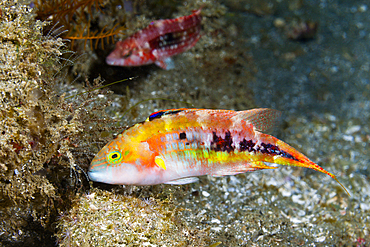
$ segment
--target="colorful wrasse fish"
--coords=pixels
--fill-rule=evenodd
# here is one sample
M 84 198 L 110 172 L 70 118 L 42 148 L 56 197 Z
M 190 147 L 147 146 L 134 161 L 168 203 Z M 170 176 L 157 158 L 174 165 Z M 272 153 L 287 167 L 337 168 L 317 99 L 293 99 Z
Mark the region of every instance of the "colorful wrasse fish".
M 201 24 L 201 8 L 192 14 L 174 19 L 158 20 L 153 22 L 147 27 L 124 40 L 117 42 L 115 49 L 106 59 L 107 64 L 117 66 L 139 66 L 154 63 L 164 69 L 169 69 L 169 65 L 165 61 L 172 56 L 183 52 L 194 46 L 200 38 Z
M 305 156 L 284 142 L 270 135 L 262 133 L 272 127 L 280 112 L 272 109 L 255 109 L 244 111 L 193 109 L 171 109 L 153 113 L 146 120 L 127 129 L 114 140 L 107 144 L 94 158 L 89 169 L 89 176 L 94 181 L 116 184 L 152 185 L 161 183 L 170 184 L 184 184 L 197 181 L 197 176 L 206 175 L 220 176 L 236 174 L 263 169 L 275 169 L 279 165 L 295 166 L 309 168 L 326 174 L 334 179 L 347 191 L 335 176 L 310 160 Z

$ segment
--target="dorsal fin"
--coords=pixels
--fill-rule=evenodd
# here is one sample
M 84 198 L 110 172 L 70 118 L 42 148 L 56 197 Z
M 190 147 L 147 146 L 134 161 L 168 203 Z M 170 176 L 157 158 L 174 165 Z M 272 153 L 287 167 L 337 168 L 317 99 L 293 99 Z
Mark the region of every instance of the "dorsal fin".
M 277 110 L 266 108 L 259 108 L 257 109 L 253 109 L 245 111 L 238 111 L 218 110 L 214 110 L 219 116 L 224 115 L 224 117 L 231 115 L 234 120 L 244 120 L 249 123 L 253 125 L 256 130 L 262 132 L 267 132 L 271 130 L 274 126 L 281 115 L 281 112 Z M 157 118 L 160 118 L 167 115 L 172 115 L 177 114 L 184 111 L 188 112 L 199 111 L 204 111 L 205 109 L 181 108 L 177 109 L 170 109 L 158 111 L 153 113 L 148 117 L 147 121 L 151 121 Z
M 180 112 L 185 110 L 185 108 L 181 108 L 179 109 L 175 109 L 163 110 L 152 113 L 149 117 L 148 120 L 151 121 L 157 118 L 161 118 L 162 116 L 176 114 Z
M 281 112 L 277 110 L 266 108 L 261 108 L 257 109 L 254 109 L 245 111 L 241 111 L 235 116 L 232 118 L 243 119 L 249 123 L 251 123 L 257 131 L 263 132 L 267 132 L 271 130 L 277 122 L 277 121 L 281 115 Z

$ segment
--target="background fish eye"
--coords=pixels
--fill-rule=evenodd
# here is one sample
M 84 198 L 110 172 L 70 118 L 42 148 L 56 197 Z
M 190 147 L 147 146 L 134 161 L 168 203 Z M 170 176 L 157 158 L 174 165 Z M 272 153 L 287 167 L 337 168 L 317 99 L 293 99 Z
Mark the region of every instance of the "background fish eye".
M 130 49 L 127 53 L 123 54 L 123 58 L 127 58 L 132 55 L 133 51 L 131 50 Z

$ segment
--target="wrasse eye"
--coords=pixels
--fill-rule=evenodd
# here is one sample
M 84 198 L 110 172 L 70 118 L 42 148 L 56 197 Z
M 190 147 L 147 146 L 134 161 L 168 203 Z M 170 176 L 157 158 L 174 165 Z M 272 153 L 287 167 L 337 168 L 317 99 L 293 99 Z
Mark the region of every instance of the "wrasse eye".
M 114 151 L 110 152 L 107 156 L 107 162 L 110 164 L 116 164 L 120 162 L 121 162 L 122 158 L 122 153 L 119 151 Z
M 128 50 L 126 53 L 122 54 L 122 58 L 126 59 L 127 58 L 131 56 L 133 52 L 133 50 Z

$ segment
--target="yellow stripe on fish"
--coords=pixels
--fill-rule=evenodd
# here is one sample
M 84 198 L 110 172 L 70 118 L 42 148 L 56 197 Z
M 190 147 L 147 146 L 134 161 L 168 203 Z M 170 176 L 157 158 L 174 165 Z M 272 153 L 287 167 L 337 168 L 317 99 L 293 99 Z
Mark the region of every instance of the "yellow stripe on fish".
M 163 183 L 174 184 L 182 184 L 197 181 L 196 177 L 203 175 L 223 176 L 264 169 L 275 169 L 279 165 L 295 166 L 309 168 L 327 174 L 337 181 L 348 194 L 348 192 L 335 176 L 310 160 L 292 147 L 280 140 L 270 135 L 264 133 L 273 127 L 276 120 L 280 115 L 278 111 L 266 108 L 243 111 L 195 109 L 181 108 L 160 111 L 152 114 L 143 122 L 134 125 L 126 130 L 100 150 L 93 160 L 89 169 L 89 175 L 92 180 L 112 184 L 150 185 Z

